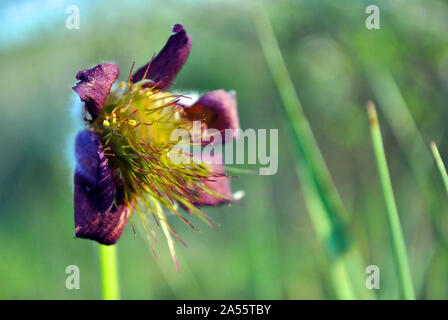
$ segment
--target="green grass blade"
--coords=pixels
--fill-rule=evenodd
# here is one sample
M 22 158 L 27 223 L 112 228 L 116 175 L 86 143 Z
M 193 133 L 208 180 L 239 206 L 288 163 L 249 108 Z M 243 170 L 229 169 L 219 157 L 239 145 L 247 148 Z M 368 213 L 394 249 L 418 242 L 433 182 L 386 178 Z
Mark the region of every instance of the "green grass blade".
M 297 171 L 304 195 L 305 202 L 318 238 L 324 245 L 331 267 L 330 274 L 334 290 L 338 298 L 347 299 L 352 299 L 356 297 L 354 286 L 358 286 L 360 293 L 364 284 L 363 269 L 349 248 L 349 242 L 344 225 L 343 218 L 345 210 L 338 192 L 334 184 L 304 112 L 299 98 L 291 80 L 273 30 L 266 12 L 262 8 L 254 13 L 254 21 L 265 58 L 279 93 L 286 116 L 288 125 L 291 130 L 294 145 L 297 156 Z M 363 287 L 362 297 L 372 297 Z M 348 269 L 349 264 L 352 268 Z
M 389 124 L 400 146 L 419 190 L 418 196 L 424 201 L 420 217 L 431 225 L 433 236 L 436 241 L 435 245 L 447 248 L 446 232 L 443 228 L 444 214 L 444 204 L 441 200 L 444 195 L 435 186 L 431 172 L 433 164 L 432 156 L 413 116 L 399 86 L 391 72 L 385 67 L 365 62 L 364 67 L 368 80 L 385 118 Z M 410 260 L 413 265 L 413 276 L 416 292 L 424 291 L 426 275 L 428 264 L 427 260 L 431 259 L 430 250 L 421 249 L 420 243 L 414 243 L 409 245 Z M 413 231 L 420 234 L 419 227 Z
M 369 102 L 367 107 L 371 130 L 372 140 L 380 179 L 383 191 L 387 210 L 395 261 L 401 293 L 404 299 L 415 299 L 415 295 L 408 261 L 405 243 L 402 231 L 397 208 L 390 177 L 380 129 L 377 115 L 375 107 L 373 103 Z
M 436 143 L 433 140 L 430 145 L 437 165 L 441 175 L 447 194 L 448 194 L 448 175 L 443 161 L 438 150 Z
M 99 251 L 99 264 L 101 280 L 101 287 L 102 299 L 107 300 L 117 300 L 120 298 L 119 293 L 118 272 L 117 261 L 116 247 L 115 245 L 111 246 L 99 245 L 98 249 Z

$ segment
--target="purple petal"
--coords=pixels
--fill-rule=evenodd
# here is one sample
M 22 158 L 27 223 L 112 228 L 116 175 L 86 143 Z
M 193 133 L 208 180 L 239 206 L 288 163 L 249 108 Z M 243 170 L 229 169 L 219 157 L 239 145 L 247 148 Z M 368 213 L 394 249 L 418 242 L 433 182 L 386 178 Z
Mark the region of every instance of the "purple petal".
M 119 196 L 120 192 L 116 192 L 116 187 L 101 143 L 99 139 L 93 132 L 87 131 L 83 131 L 78 134 L 76 141 L 75 150 L 77 163 L 74 180 L 75 188 L 74 196 L 75 224 L 76 236 L 82 238 L 92 239 L 104 244 L 112 244 L 117 241 L 129 217 L 129 212 L 127 208 L 124 204 L 123 197 Z M 117 199 L 116 204 L 113 199 Z
M 198 120 L 205 121 L 207 128 L 217 129 L 221 132 L 223 144 L 232 138 L 236 138 L 240 127 L 235 94 L 222 90 L 215 90 L 205 94 L 201 97 L 190 107 L 185 107 L 184 110 L 190 120 Z M 231 129 L 235 131 L 230 135 L 225 135 L 225 129 Z
M 173 33 L 169 38 L 165 46 L 154 59 L 135 72 L 132 79 L 134 83 L 142 80 L 144 76 L 154 82 L 159 90 L 164 90 L 169 87 L 172 81 L 180 70 L 187 59 L 191 48 L 192 40 L 191 36 L 189 36 L 181 24 L 177 24 L 173 26 Z M 147 70 L 148 64 L 150 64 L 148 72 Z
M 75 175 L 78 176 L 78 180 L 87 188 L 95 201 L 95 206 L 97 210 L 103 213 L 110 209 L 115 195 L 115 186 L 111 172 L 101 143 L 98 137 L 93 132 L 85 130 L 80 132 L 76 138 L 75 149 L 77 164 L 75 171 Z
M 102 63 L 93 68 L 83 70 L 77 73 L 76 79 L 80 81 L 72 88 L 79 96 L 84 103 L 87 110 L 93 117 L 97 116 L 101 111 L 105 101 L 110 92 L 111 87 L 119 75 L 119 69 L 117 65 L 112 63 Z
M 214 206 L 228 202 L 232 199 L 230 183 L 228 176 L 224 176 L 224 166 L 222 162 L 217 164 L 215 163 L 210 163 L 209 159 L 203 159 L 203 162 L 208 165 L 212 172 L 218 176 L 214 177 L 211 177 L 204 182 L 204 186 L 208 189 L 218 194 L 223 197 L 214 196 L 204 191 L 197 192 L 198 200 L 195 204 L 198 205 Z
M 106 213 L 102 213 L 96 210 L 94 201 L 93 201 L 90 193 L 81 183 L 77 182 L 77 177 L 75 174 L 75 223 L 76 237 L 94 240 L 102 244 L 110 245 L 116 243 L 120 237 L 125 226 L 129 218 L 130 213 L 128 207 L 124 204 L 114 204 L 112 208 Z

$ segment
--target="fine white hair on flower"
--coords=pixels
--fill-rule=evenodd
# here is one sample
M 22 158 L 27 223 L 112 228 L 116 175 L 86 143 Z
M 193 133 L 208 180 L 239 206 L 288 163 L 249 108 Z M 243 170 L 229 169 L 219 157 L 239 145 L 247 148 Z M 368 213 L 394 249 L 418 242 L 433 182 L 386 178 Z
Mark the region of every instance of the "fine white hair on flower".
M 173 94 L 181 96 L 179 98 L 179 103 L 182 105 L 189 107 L 193 105 L 199 98 L 200 97 L 200 93 L 199 92 L 191 91 L 186 91 L 182 92 L 178 91 L 176 92 L 172 92 Z
M 85 126 L 83 119 L 84 111 L 84 103 L 80 101 L 76 94 L 73 94 L 71 98 L 70 106 L 71 105 L 69 114 L 72 121 L 72 127 L 69 132 L 66 138 L 68 142 L 65 144 L 64 153 L 65 157 L 70 170 L 74 172 L 76 166 L 75 153 L 73 146 L 75 143 L 76 137 L 79 131 L 83 130 Z M 73 180 L 70 176 L 70 184 L 73 188 Z

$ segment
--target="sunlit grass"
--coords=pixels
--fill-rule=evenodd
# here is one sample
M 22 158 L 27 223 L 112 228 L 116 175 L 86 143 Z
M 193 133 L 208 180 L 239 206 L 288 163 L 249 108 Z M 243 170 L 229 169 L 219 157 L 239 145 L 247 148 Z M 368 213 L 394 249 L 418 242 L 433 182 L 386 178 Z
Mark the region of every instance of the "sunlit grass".
M 415 299 L 415 295 L 410 270 L 403 233 L 401 227 L 398 211 L 394 195 L 385 153 L 378 119 L 375 107 L 373 102 L 368 102 L 367 107 L 371 130 L 372 140 L 380 178 L 387 210 L 393 250 L 402 298 L 407 299 Z
M 319 240 L 325 248 L 330 268 L 330 275 L 336 297 L 343 299 L 351 299 L 371 296 L 364 290 L 360 290 L 360 284 L 364 283 L 361 273 L 363 269 L 356 254 L 351 247 L 350 239 L 346 232 L 344 219 L 345 211 L 343 204 L 322 155 L 291 79 L 273 30 L 266 12 L 261 8 L 254 12 L 254 19 L 258 35 L 266 61 L 277 88 L 284 107 L 285 119 L 290 130 L 297 157 L 296 167 L 298 177 L 301 183 L 304 197 L 309 214 Z M 354 288 L 358 286 L 358 292 Z

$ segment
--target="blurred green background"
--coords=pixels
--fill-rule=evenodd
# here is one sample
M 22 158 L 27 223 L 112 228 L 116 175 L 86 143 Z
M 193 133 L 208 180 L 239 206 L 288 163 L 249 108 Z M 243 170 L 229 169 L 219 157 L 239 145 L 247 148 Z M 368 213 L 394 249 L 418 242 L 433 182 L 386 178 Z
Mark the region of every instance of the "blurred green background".
M 1 1 L 0 9 L 0 299 L 100 299 L 96 243 L 73 238 L 73 226 L 72 145 L 79 123 L 71 109 L 76 97 L 71 89 L 78 71 L 105 61 L 115 61 L 121 68 L 120 80 L 125 80 L 134 60 L 139 67 L 164 45 L 174 23 L 182 23 L 194 39 L 189 59 L 177 78 L 174 88 L 204 92 L 215 89 L 237 90 L 241 128 L 279 128 L 279 166 L 277 174 L 270 176 L 243 174 L 232 180 L 232 190 L 245 190 L 244 204 L 205 209 L 222 224 L 216 232 L 197 220 L 198 234 L 173 218 L 172 224 L 190 247 L 176 246 L 182 272 L 176 272 L 161 232 L 157 246 L 159 261 L 154 259 L 140 231 L 134 236 L 129 224 L 118 244 L 121 295 L 123 299 L 322 299 L 338 298 L 329 280 L 330 268 L 305 206 L 296 172 L 294 146 L 286 124 L 282 104 L 262 52 L 251 13 L 262 1 L 72 1 Z M 380 299 L 398 299 L 398 287 L 384 201 L 373 153 L 365 104 L 370 98 L 377 104 L 391 175 L 408 251 L 410 265 L 417 299 L 446 299 L 448 295 L 448 233 L 447 197 L 428 148 L 429 140 L 436 140 L 443 157 L 448 159 L 448 134 L 445 129 L 448 113 L 448 1 L 421 1 L 407 0 L 385 1 L 280 0 L 265 3 L 291 78 L 346 208 L 346 229 L 350 234 L 350 247 L 359 251 L 361 274 L 368 265 L 377 265 L 381 271 L 381 289 L 367 292 Z M 367 30 L 365 9 L 371 3 L 380 7 L 381 30 Z M 80 266 L 81 290 L 67 290 L 65 268 L 72 264 Z M 65 29 L 66 8 L 71 3 L 80 7 L 80 30 Z

